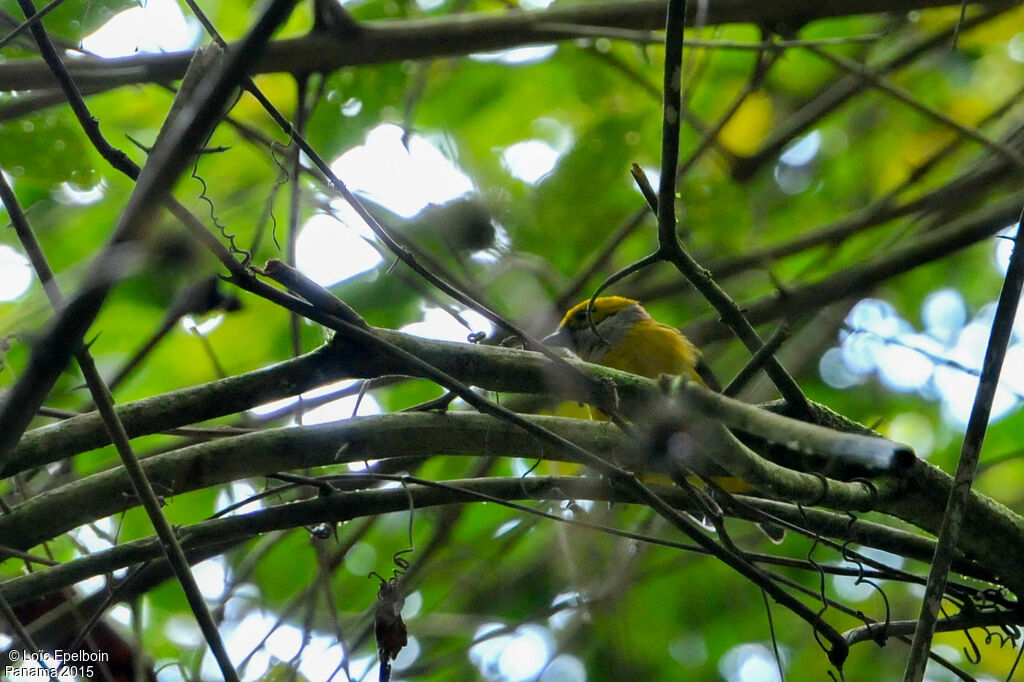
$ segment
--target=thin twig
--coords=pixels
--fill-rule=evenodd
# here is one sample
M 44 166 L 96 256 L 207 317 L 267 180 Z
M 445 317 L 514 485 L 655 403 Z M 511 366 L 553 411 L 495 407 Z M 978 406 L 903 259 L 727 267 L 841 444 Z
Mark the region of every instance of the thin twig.
M 733 169 L 733 177 L 741 182 L 751 177 L 763 167 L 774 162 L 782 150 L 794 140 L 804 134 L 825 117 L 836 110 L 863 90 L 865 83 L 863 78 L 850 74 L 823 88 L 785 121 L 775 128 L 756 154 L 742 158 Z M 873 69 L 872 73 L 880 76 L 888 74 L 908 65 L 933 49 L 946 46 L 954 29 L 950 28 L 922 39 Z M 962 28 L 966 30 L 982 24 L 1007 11 L 1009 5 L 995 4 L 984 9 L 977 15 L 967 19 Z
M 540 352 L 561 365 L 568 367 L 562 358 L 523 330 L 492 310 L 482 302 L 476 299 L 420 263 L 412 252 L 403 245 L 390 228 L 385 227 L 348 188 L 321 156 L 314 150 L 296 128 L 270 101 L 255 84 L 251 77 L 245 77 L 243 81 L 245 89 L 253 96 L 277 124 L 325 176 L 331 189 L 346 201 L 390 252 L 428 283 L 457 301 L 478 312 L 498 327 L 523 340 L 530 349 Z M 227 44 L 194 0 L 186 0 L 187 4 L 213 38 L 226 48 Z M 244 282 L 236 282 L 244 286 Z
M 52 0 L 40 10 L 34 13 L 12 30 L 0 40 L 0 49 L 11 43 L 14 39 L 40 22 L 42 18 L 61 5 L 66 0 Z
M 867 67 L 850 59 L 836 55 L 813 46 L 808 46 L 806 49 L 821 58 L 863 80 L 874 88 L 906 104 L 921 114 L 954 130 L 959 134 L 976 142 L 1015 166 L 1018 173 L 1024 169 L 1024 157 L 1015 149 L 998 141 L 989 139 L 975 128 L 962 125 L 943 112 L 926 105 L 910 93 L 894 85 Z
M 911 189 L 943 160 L 964 144 L 966 138 L 956 137 L 914 168 L 903 182 L 868 205 L 836 221 L 782 243 L 748 249 L 745 254 L 709 261 L 708 268 L 720 281 L 756 267 L 764 267 L 776 261 L 823 245 L 838 245 L 851 238 L 913 213 L 934 213 L 952 206 L 960 210 L 971 204 L 972 200 L 997 186 L 1001 179 L 1012 177 L 1006 170 L 1009 163 L 986 156 L 982 162 L 952 181 L 922 195 L 897 203 L 898 197 Z M 690 289 L 687 282 L 672 281 L 637 291 L 635 296 L 643 300 L 659 299 Z M 1004 100 L 1001 105 L 977 123 L 980 127 L 998 120 L 1018 103 L 1024 94 L 1023 86 Z M 1021 128 L 1017 127 L 1000 137 L 1000 143 L 1019 150 Z
M 1024 215 L 1023 210 L 1019 218 L 1012 254 L 998 301 L 982 368 L 982 372 L 968 424 L 952 489 L 945 510 L 920 614 L 904 676 L 905 682 L 920 682 L 923 677 L 953 554 L 957 545 L 965 510 L 967 506 L 1003 363 L 1024 283 L 1024 251 L 1020 231 Z
M 700 159 L 708 149 L 718 143 L 720 132 L 733 118 L 736 113 L 751 94 L 760 88 L 771 67 L 779 56 L 776 51 L 767 55 L 762 53 L 757 55 L 754 62 L 752 71 L 743 88 L 732 101 L 727 109 L 714 124 L 708 127 L 701 133 L 701 137 L 689 154 L 686 160 L 679 165 L 676 171 L 677 184 Z
M 658 195 L 658 253 L 660 257 L 672 263 L 709 301 L 751 353 L 757 353 L 763 346 L 761 339 L 735 303 L 712 279 L 710 273 L 689 256 L 682 247 L 676 233 L 675 196 L 679 150 L 680 111 L 682 106 L 681 72 L 683 47 L 682 32 L 685 7 L 673 9 L 678 0 L 669 0 L 669 19 L 666 31 L 665 100 L 663 111 L 662 156 L 660 184 Z M 771 356 L 764 367 L 784 398 L 798 413 L 809 414 L 809 408 L 802 390 L 777 359 Z
M 1012 223 L 1017 217 L 1024 194 L 1024 190 L 1009 196 L 997 203 L 979 210 L 928 234 L 905 246 L 866 263 L 860 263 L 812 283 L 788 288 L 784 291 L 764 297 L 743 305 L 744 315 L 752 324 L 759 325 L 781 317 L 795 316 L 847 297 L 874 289 L 881 283 L 994 235 Z M 694 322 L 684 328 L 687 335 L 699 343 L 728 338 L 728 333 L 719 320 L 703 319 Z
M 753 355 L 747 363 L 736 376 L 722 391 L 723 395 L 730 397 L 736 396 L 746 385 L 749 381 L 763 366 L 765 361 L 778 350 L 789 337 L 790 333 L 789 326 L 783 323 L 779 328 L 758 352 Z
M 34 351 L 29 364 L 35 363 L 38 376 L 40 361 L 54 363 L 42 372 L 46 380 L 27 389 L 31 395 L 28 405 L 14 411 L 9 409 L 30 372 L 26 372 L 12 390 L 0 420 L 14 415 L 16 426 L 4 432 L 17 439 L 72 353 L 76 356 L 107 429 L 166 553 L 225 680 L 239 680 L 174 532 L 161 511 L 161 505 L 133 451 L 127 434 L 114 409 L 112 398 L 82 340 L 82 335 L 98 312 L 111 285 L 109 275 L 100 270 L 83 289 L 86 303 L 76 311 L 70 303 L 64 310 L 63 320 L 72 309 L 79 317 L 77 323 L 66 329 L 59 324 L 54 327 L 51 344 Z M 276 0 L 267 8 L 245 40 L 253 54 L 237 55 L 227 61 L 218 78 L 205 92 L 188 126 L 180 126 L 168 135 L 177 145 L 164 144 L 156 150 L 151 161 L 152 173 L 141 172 L 136 190 L 115 229 L 113 243 L 129 241 L 152 214 L 153 208 L 146 200 L 164 194 L 184 167 L 188 154 L 202 142 L 202 137 L 213 128 L 234 83 L 245 71 L 249 62 L 275 29 L 290 13 L 295 0 Z M 85 103 L 40 24 L 31 26 L 33 35 L 56 77 L 61 80 L 72 106 L 91 140 L 120 171 L 132 175 L 133 165 L 127 156 L 106 144 L 95 119 L 89 116 Z M 55 307 L 62 305 L 62 297 L 52 280 L 52 271 L 39 259 L 37 271 Z M 36 11 L 31 0 L 18 0 L 27 18 Z M 3 180 L 4 202 L 10 208 L 10 199 L 16 200 L 9 186 Z M 26 221 L 18 234 L 34 240 Z M 110 259 L 110 247 L 97 262 L 105 266 Z M 0 443 L 4 453 L 11 443 Z
M 201 146 L 218 120 L 237 83 L 260 53 L 274 27 L 295 0 L 276 0 L 245 39 L 242 46 L 226 60 L 216 76 L 206 80 L 196 106 L 177 117 L 164 141 L 155 148 L 144 173 L 122 152 L 107 143 L 76 85 L 42 27 L 37 24 L 31 30 L 54 76 L 60 83 L 75 114 L 90 140 L 113 166 L 138 182 L 113 231 L 111 242 L 93 262 L 91 271 L 84 283 L 59 314 L 50 329 L 35 345 L 27 366 L 0 408 L 0 472 L 10 449 L 18 440 L 97 315 L 125 263 L 124 245 L 130 244 L 153 218 L 157 207 L 168 195 L 173 182 L 184 169 L 193 150 Z M 253 279 L 220 243 L 181 205 L 172 200 L 170 208 L 209 247 L 231 271 L 236 281 Z M 27 16 L 35 13 L 31 0 L 19 0 Z M 280 296 L 278 292 L 266 296 Z
M 163 515 L 160 503 L 132 448 L 129 438 L 114 408 L 112 397 L 85 345 L 77 342 L 74 354 L 109 435 L 131 479 L 133 488 L 143 505 L 194 614 L 226 681 L 233 682 L 238 680 L 225 647 L 171 526 Z M 0 171 L 0 196 L 10 215 L 16 231 L 55 310 L 59 310 L 64 301 L 51 269 L 11 187 Z
M 2 592 L 0 592 L 0 614 L 7 623 L 15 637 L 18 645 L 22 647 L 24 652 L 39 653 L 41 650 L 35 643 L 31 635 L 23 625 L 20 619 L 14 611 Z M 51 670 L 47 662 L 47 657 L 39 655 L 38 662 L 47 670 Z

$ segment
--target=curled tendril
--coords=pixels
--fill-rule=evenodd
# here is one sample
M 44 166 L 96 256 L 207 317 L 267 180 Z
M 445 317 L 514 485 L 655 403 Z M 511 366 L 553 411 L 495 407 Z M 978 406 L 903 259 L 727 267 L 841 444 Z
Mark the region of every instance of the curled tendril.
M 819 479 L 822 484 L 822 488 L 818 497 L 807 503 L 810 506 L 816 506 L 823 501 L 828 493 L 828 479 L 822 474 L 818 472 L 808 472 L 813 476 Z
M 229 232 L 227 226 L 222 223 L 217 215 L 214 203 L 207 194 L 208 190 L 208 186 L 204 179 L 198 174 L 198 165 L 199 159 L 197 158 L 193 165 L 190 177 L 199 183 L 201 187 L 201 191 L 197 198 L 207 204 L 209 208 L 209 216 L 214 226 L 221 235 L 228 242 L 228 247 L 231 253 L 242 257 L 242 266 L 248 265 L 252 258 L 251 252 L 239 246 L 236 242 L 236 234 Z
M 401 577 L 410 567 L 410 562 L 401 555 L 414 552 L 413 546 L 396 552 L 393 556 L 393 563 L 398 567 L 393 570 L 395 577 Z
M 857 477 L 850 480 L 851 483 L 860 483 L 866 487 L 871 497 L 869 504 L 868 509 L 873 509 L 876 505 L 879 496 L 878 489 L 872 481 L 866 478 Z
M 848 517 L 848 521 L 842 532 L 847 536 L 851 536 L 840 546 L 840 551 L 843 558 L 849 561 L 855 561 L 849 557 L 849 545 L 854 542 L 853 535 L 854 527 L 858 519 L 852 512 L 848 511 L 844 514 Z
M 963 647 L 963 650 L 966 660 L 973 665 L 979 664 L 982 658 L 980 650 L 972 635 L 970 633 L 969 628 L 964 627 L 963 633 L 970 645 L 970 652 L 967 647 Z
M 999 630 L 992 631 L 987 627 L 982 627 L 986 634 L 985 641 L 985 645 L 991 645 L 993 641 L 998 641 L 999 648 L 1003 648 L 1007 645 L 1014 646 L 1016 640 L 1006 631 L 1004 627 L 1000 626 Z
M 1006 677 L 1007 680 L 1013 680 L 1016 672 L 1017 668 L 1020 663 L 1022 654 L 1024 654 L 1024 646 L 1018 648 L 1018 652 L 1014 659 L 1013 665 L 1011 667 Z
M 865 564 L 850 551 L 850 544 L 855 541 L 851 537 L 840 546 L 840 553 L 844 560 L 856 566 L 858 572 L 853 585 L 867 584 L 881 596 L 884 605 L 885 615 L 881 627 L 876 630 L 872 628 L 876 624 L 870 621 L 863 612 L 857 610 L 857 615 L 864 623 L 876 644 L 883 646 L 885 642 L 885 634 L 888 630 L 891 619 L 891 606 L 885 591 L 875 582 L 865 577 Z M 848 511 L 846 515 L 849 519 L 844 531 L 844 535 L 853 536 L 853 527 L 858 519 L 853 513 Z
M 821 538 L 820 534 L 814 533 L 812 544 L 806 554 L 806 560 L 819 574 L 819 587 L 818 592 L 822 607 L 816 614 L 819 618 L 829 610 L 828 598 L 825 592 L 826 588 L 826 574 L 823 567 L 813 558 L 813 554 L 820 542 Z M 812 631 L 816 642 L 823 652 L 830 653 L 828 645 L 816 627 Z M 804 505 L 797 503 L 797 508 L 802 520 L 802 524 L 806 529 L 810 525 L 806 515 L 806 510 Z M 827 490 L 827 483 L 822 475 L 821 478 Z M 830 671 L 830 677 L 835 678 Z
M 277 249 L 281 252 L 282 248 L 277 235 L 278 222 L 273 210 L 273 203 L 280 188 L 288 183 L 291 178 L 291 174 L 284 161 L 278 158 L 278 152 L 283 152 L 292 146 L 291 144 L 287 145 L 282 145 L 276 141 L 272 141 L 270 145 L 272 162 L 279 168 L 280 172 L 268 198 L 267 213 L 271 222 L 271 235 Z
M 411 564 L 403 555 L 414 552 L 415 548 L 412 535 L 413 531 L 414 514 L 414 502 L 411 494 L 403 481 L 402 486 L 407 495 L 409 504 L 408 542 L 410 546 L 394 553 L 392 559 L 394 566 L 391 578 L 386 579 L 375 571 L 371 571 L 367 577 L 377 577 L 382 585 L 386 584 L 393 588 L 397 587 L 398 580 L 409 570 Z

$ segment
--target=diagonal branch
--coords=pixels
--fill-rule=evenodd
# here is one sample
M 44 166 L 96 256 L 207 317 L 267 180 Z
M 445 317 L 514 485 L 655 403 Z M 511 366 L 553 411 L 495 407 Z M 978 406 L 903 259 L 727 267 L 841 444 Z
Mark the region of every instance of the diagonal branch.
M 49 330 L 34 348 L 28 365 L 0 407 L 0 471 L 4 466 L 10 449 L 20 437 L 97 315 L 114 283 L 111 274 L 122 270 L 124 250 L 153 220 L 160 203 L 184 169 L 195 150 L 203 143 L 219 120 L 225 106 L 278 25 L 288 16 L 295 0 L 277 0 L 263 15 L 239 47 L 197 91 L 194 106 L 186 108 L 172 125 L 165 139 L 155 148 L 114 228 L 111 242 L 94 261 L 89 275 L 79 291 L 70 299 Z
M 983 363 L 982 372 L 964 439 L 952 489 L 944 512 L 935 554 L 921 608 L 921 616 L 916 629 L 904 679 L 910 682 L 919 682 L 924 676 L 927 657 L 936 625 L 953 553 L 963 528 L 966 511 L 1003 364 L 1024 285 L 1024 251 L 1020 239 L 1020 228 L 1024 215 L 1023 211 L 1018 220 L 1013 250 L 1000 294 Z
M 918 238 L 914 242 L 867 263 L 857 264 L 818 281 L 784 290 L 742 306 L 747 320 L 755 326 L 780 318 L 793 319 L 849 296 L 862 295 L 878 287 L 881 283 L 990 237 L 1012 224 L 1018 216 L 1024 192 L 1019 191 L 998 202 Z M 703 319 L 686 326 L 684 332 L 698 344 L 728 338 L 729 332 L 718 320 Z

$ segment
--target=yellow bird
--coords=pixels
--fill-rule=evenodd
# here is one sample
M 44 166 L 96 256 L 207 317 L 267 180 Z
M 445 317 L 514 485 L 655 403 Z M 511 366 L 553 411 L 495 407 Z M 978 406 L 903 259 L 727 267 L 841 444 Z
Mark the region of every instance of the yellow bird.
M 638 301 L 619 296 L 598 297 L 594 302 L 588 319 L 588 300 L 577 304 L 566 313 L 556 333 L 543 340 L 547 345 L 567 347 L 585 361 L 654 379 L 662 374 L 681 375 L 711 385 L 715 383 L 704 370 L 699 350 L 677 328 L 654 320 Z
M 703 362 L 699 349 L 676 328 L 657 321 L 635 300 L 618 296 L 595 298 L 588 317 L 589 300 L 577 304 L 566 313 L 555 333 L 544 339 L 546 345 L 566 347 L 578 355 L 582 360 L 654 379 L 663 374 L 682 375 L 707 385 L 717 391 L 722 390 L 714 376 Z M 717 465 L 708 461 L 690 461 L 689 468 L 713 479 L 719 487 L 730 493 L 746 493 L 751 491 L 750 486 L 740 479 L 731 476 Z M 758 527 L 776 544 L 785 538 L 785 530 L 771 523 L 757 523 Z M 605 415 L 592 408 L 590 418 L 607 419 Z
M 585 361 L 654 379 L 663 374 L 682 375 L 707 385 L 714 390 L 722 390 L 714 376 L 703 362 L 700 350 L 676 328 L 654 320 L 638 301 L 620 296 L 608 296 L 595 299 L 588 318 L 588 300 L 575 305 L 565 315 L 556 332 L 543 340 L 546 345 L 566 347 Z M 746 492 L 751 488 L 743 481 L 729 476 L 715 464 L 704 462 L 694 468 L 714 478 L 719 485 L 730 492 Z M 604 414 L 591 409 L 591 418 L 608 419 Z M 576 416 L 560 411 L 563 416 Z M 779 535 L 770 533 L 774 540 Z

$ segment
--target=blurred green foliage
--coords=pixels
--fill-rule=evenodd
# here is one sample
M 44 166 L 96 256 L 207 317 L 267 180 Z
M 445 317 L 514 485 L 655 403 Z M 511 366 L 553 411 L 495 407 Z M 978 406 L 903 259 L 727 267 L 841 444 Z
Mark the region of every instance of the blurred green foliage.
M 502 234 L 485 259 L 424 238 L 425 253 L 481 295 L 485 303 L 535 334 L 550 329 L 559 315 L 552 300 L 586 298 L 605 277 L 653 250 L 657 239 L 650 215 L 575 292 L 565 289 L 623 221 L 644 205 L 628 173 L 632 162 L 654 173 L 659 165 L 661 49 L 602 39 L 563 43 L 547 58 L 517 65 L 465 57 L 345 68 L 309 82 L 316 99 L 304 136 L 328 162 L 363 143 L 371 129 L 388 122 L 442 143 L 442 152 L 470 178 Z M 570 626 L 553 630 L 558 652 L 580 657 L 590 680 L 723 679 L 720 664 L 729 650 L 748 641 L 771 649 L 771 634 L 761 594 L 718 563 L 703 557 L 539 520 L 490 503 L 414 513 L 416 582 L 423 607 L 407 626 L 420 645 L 416 680 L 472 679 L 479 674 L 465 654 L 479 625 L 545 624 L 559 595 L 584 593 L 593 602 L 569 609 Z M 774 156 L 744 183 L 730 176 L 731 155 L 712 150 L 698 159 L 677 186 L 682 237 L 700 262 L 717 262 L 789 240 L 841 219 L 883 195 L 953 135 L 948 128 L 879 92 L 866 89 L 812 126 L 822 140 L 799 191 L 787 193 L 776 177 L 783 170 Z M 65 106 L 0 124 L 0 159 L 64 288 L 71 291 L 110 233 L 133 187 L 95 154 Z M 932 291 L 950 286 L 963 294 L 971 315 L 996 297 L 1002 276 L 991 265 L 992 239 L 847 299 L 837 291 L 837 314 L 808 318 L 782 355 L 810 397 L 883 432 L 897 414 L 919 414 L 934 432 L 933 462 L 950 469 L 960 448 L 961 432 L 925 394 L 893 392 L 872 377 L 844 391 L 824 384 L 817 369 L 821 353 L 839 342 L 843 307 L 868 294 L 890 301 L 903 318 L 919 326 L 921 303 Z M 196 167 L 217 218 L 257 265 L 287 253 L 290 167 L 287 139 L 247 95 L 218 129 Z M 120 401 L 146 397 L 250 371 L 313 349 L 325 340 L 321 328 L 298 321 L 297 348 L 287 312 L 263 300 L 241 293 L 242 310 L 225 314 L 205 343 L 178 323 L 115 394 Z M 891 77 L 926 105 L 973 126 L 1020 86 L 1024 68 L 1008 43 L 1021 44 L 1023 11 L 1016 8 L 991 25 L 963 33 L 959 50 L 943 47 Z M 102 370 L 110 375 L 152 336 L 179 289 L 222 270 L 166 216 L 148 240 L 150 255 L 114 291 L 88 338 Z M 854 238 L 762 264 L 720 283 L 742 305 L 855 266 L 915 239 L 915 224 L 897 221 Z M 753 148 L 844 75 L 804 49 L 782 51 L 731 138 Z M 424 308 L 450 303 L 386 253 L 382 264 L 331 289 L 375 326 L 394 328 L 422 320 Z M 279 614 L 323 576 L 322 554 L 338 547 L 300 528 L 284 535 L 262 554 L 246 578 L 259 592 L 244 608 Z M 871 65 L 950 25 L 958 12 L 937 9 L 907 17 L 862 17 L 813 21 L 798 34 L 804 40 L 879 34 L 879 39 L 842 45 L 836 52 Z M 712 126 L 748 84 L 756 54 L 749 49 L 688 51 L 687 101 L 693 115 Z M 87 100 L 108 139 L 143 164 L 147 155 L 126 140 L 127 134 L 151 144 L 172 98 L 156 86 L 132 86 Z M 623 293 L 665 292 L 648 306 L 660 320 L 679 326 L 714 313 L 669 265 L 659 265 L 616 286 Z M 50 318 L 37 284 L 22 300 L 0 303 L 0 329 L 10 344 L 0 382 L 9 387 L 27 362 L 25 348 Z M 824 679 L 827 662 L 806 625 L 771 605 L 787 679 Z M 163 585 L 146 595 L 143 641 L 161 661 L 184 655 L 164 624 L 188 613 L 176 585 Z M 377 583 L 340 568 L 315 590 L 330 590 L 346 636 L 365 631 Z M 44 21 L 48 31 L 76 42 L 125 6 L 123 2 L 66 2 Z M 530 139 L 563 146 L 551 171 L 533 185 L 515 177 L 501 157 L 505 148 Z M 904 645 L 894 642 L 885 650 L 858 644 L 845 672 L 847 681 L 894 679 L 903 664 Z M 378 522 L 360 541 L 377 550 L 373 569 L 388 578 L 392 554 L 408 545 L 405 513 Z M 671 531 L 633 508 L 593 504 L 581 518 L 675 538 Z M 907 193 L 915 197 L 992 154 L 968 141 Z M 438 397 L 438 387 L 416 380 L 369 391 L 386 412 Z M 243 35 L 255 14 L 250 4 L 214 0 L 203 5 L 229 39 Z M 1012 459 L 981 479 L 981 488 L 1019 509 L 1022 467 Z M 217 491 L 205 490 L 168 501 L 174 523 L 194 523 L 217 512 Z M 986 442 L 986 457 L 1019 453 L 1020 414 L 993 423 Z M 277 73 L 256 78 L 263 91 L 291 118 L 297 112 L 295 80 Z M 47 404 L 76 410 L 89 402 L 76 369 L 66 371 Z M 352 9 L 357 20 L 421 16 L 414 3 L 372 0 Z M 299 222 L 325 210 L 332 197 L 308 174 L 302 174 Z M 476 460 L 449 458 L 428 462 L 417 474 L 429 479 L 473 476 Z M 737 372 L 748 356 L 732 341 L 706 348 L 720 376 Z M 893 619 L 915 618 L 918 593 L 896 586 L 886 590 Z M 199 182 L 185 177 L 175 195 L 212 225 Z M 813 549 L 811 541 L 791 536 L 782 549 L 789 556 L 840 562 L 839 553 Z M 106 450 L 74 459 L 73 476 L 113 466 L 117 458 Z M 149 535 L 148 521 L 136 510 L 118 519 L 121 541 Z M 761 36 L 749 26 L 702 29 L 700 38 L 755 41 Z M 975 671 L 998 677 L 1009 665 L 992 645 Z M 138 441 L 142 456 L 182 442 L 164 435 Z M 64 183 L 103 194 L 90 204 L 68 199 Z M 534 463 L 496 462 L 489 473 L 516 476 Z M 387 223 L 400 235 L 417 239 L 414 223 L 391 215 Z M 247 563 L 254 540 L 225 556 L 232 569 Z M 814 594 L 820 577 L 811 571 L 786 573 Z M 307 7 L 281 33 L 300 36 L 310 21 Z M 703 132 L 683 128 L 683 158 L 693 151 Z M 882 619 L 886 612 L 875 596 L 859 607 Z M 363 638 L 353 656 L 375 654 L 370 638 Z M 240 426 L 260 425 L 251 415 L 221 421 Z M 460 3 L 469 10 L 496 9 L 495 2 Z M 1008 125 L 997 122 L 982 132 L 993 138 Z M 736 533 L 753 546 L 760 541 L 746 528 Z M 344 545 L 356 523 L 336 529 Z M 70 558 L 74 549 L 58 543 L 57 558 Z M 8 561 L 0 568 L 7 577 L 21 570 Z M 315 622 L 332 633 L 321 606 Z M 290 623 L 301 627 L 305 614 L 292 612 Z M 275 667 L 264 680 L 288 679 Z M 9 229 L 0 243 L 17 245 Z M 2 7 L 19 17 L 13 0 Z M 274 143 L 253 142 L 250 131 Z

